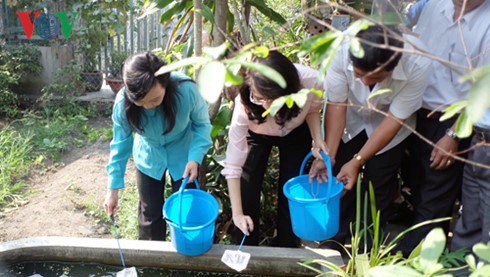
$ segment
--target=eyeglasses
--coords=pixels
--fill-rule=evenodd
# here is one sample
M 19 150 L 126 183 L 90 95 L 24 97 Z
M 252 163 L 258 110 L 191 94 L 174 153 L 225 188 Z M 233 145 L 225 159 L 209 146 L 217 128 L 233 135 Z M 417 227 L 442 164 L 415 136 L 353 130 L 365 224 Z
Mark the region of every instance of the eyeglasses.
M 256 105 L 262 105 L 266 104 L 266 103 L 271 101 L 272 100 L 264 99 L 255 99 L 253 94 L 254 93 L 250 92 L 250 97 L 249 95 L 250 102 Z

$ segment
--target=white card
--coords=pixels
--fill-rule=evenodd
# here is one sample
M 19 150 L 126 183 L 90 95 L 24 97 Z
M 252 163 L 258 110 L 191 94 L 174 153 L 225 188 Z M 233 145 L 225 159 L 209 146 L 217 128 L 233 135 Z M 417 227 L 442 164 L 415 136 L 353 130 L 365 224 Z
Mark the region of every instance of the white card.
M 131 268 L 126 268 L 121 271 L 117 272 L 116 276 L 119 277 L 137 277 L 137 272 L 135 267 L 129 267 Z
M 239 272 L 245 269 L 247 266 L 251 256 L 250 253 L 244 252 L 242 252 L 239 250 L 234 251 L 230 250 L 226 250 L 223 255 L 221 259 L 221 261 L 231 268 L 234 269 Z

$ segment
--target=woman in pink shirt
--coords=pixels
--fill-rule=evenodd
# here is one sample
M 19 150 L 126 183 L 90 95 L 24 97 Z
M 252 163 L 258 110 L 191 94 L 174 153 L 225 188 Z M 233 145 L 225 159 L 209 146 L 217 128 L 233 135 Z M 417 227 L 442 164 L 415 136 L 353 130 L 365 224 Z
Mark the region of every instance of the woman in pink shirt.
M 322 85 L 317 82 L 317 71 L 305 66 L 294 64 L 282 54 L 276 51 L 271 51 L 267 58 L 256 58 L 256 62 L 269 66 L 281 74 L 287 83 L 287 87 L 283 89 L 279 85 L 256 72 L 250 71 L 247 75 L 247 83 L 241 89 L 235 100 L 235 105 L 229 135 L 229 141 L 222 174 L 226 177 L 231 201 L 234 225 L 242 232 L 235 232 L 234 239 L 237 245 L 248 229 L 248 236 L 243 244 L 250 245 L 259 245 L 259 239 L 260 197 L 267 163 L 272 147 L 276 146 L 279 150 L 280 168 L 278 187 L 278 210 L 276 222 L 277 235 L 272 245 L 284 247 L 299 247 L 299 239 L 293 234 L 287 198 L 283 195 L 283 186 L 289 179 L 298 175 L 301 162 L 311 149 L 313 140 L 314 146 L 326 152 L 326 145 L 321 136 L 320 112 L 323 100 L 314 94 L 309 92 L 305 105 L 300 109 L 295 103 L 291 108 L 284 107 L 273 117 L 269 115 L 262 117 L 263 112 L 269 108 L 274 99 L 297 92 L 303 88 L 310 88 L 321 89 Z

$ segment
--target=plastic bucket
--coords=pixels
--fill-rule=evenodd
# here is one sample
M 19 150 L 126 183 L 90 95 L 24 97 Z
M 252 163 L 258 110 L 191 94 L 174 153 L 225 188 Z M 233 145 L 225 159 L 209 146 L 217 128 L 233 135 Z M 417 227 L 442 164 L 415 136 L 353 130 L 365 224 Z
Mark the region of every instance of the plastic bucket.
M 328 183 L 318 183 L 316 179 L 310 185 L 309 180 L 309 175 L 302 175 L 305 166 L 312 153 L 310 152 L 305 158 L 301 166 L 299 176 L 290 179 L 283 187 L 283 191 L 288 200 L 293 231 L 295 235 L 304 240 L 313 241 L 319 241 L 328 239 L 337 234 L 339 227 L 340 196 L 344 186 L 340 181 L 338 184 L 336 178 L 332 176 L 331 160 L 329 156 L 321 152 L 323 158 L 326 164 L 328 173 Z
M 215 224 L 219 210 L 217 201 L 212 195 L 199 189 L 196 179 L 195 181 L 198 189 L 184 189 L 189 179 L 185 178 L 182 183 L 182 185 L 178 192 L 171 195 L 166 201 L 163 207 L 163 213 L 169 227 L 172 244 L 179 253 L 188 256 L 195 256 L 200 255 L 208 251 L 211 247 L 213 243 Z

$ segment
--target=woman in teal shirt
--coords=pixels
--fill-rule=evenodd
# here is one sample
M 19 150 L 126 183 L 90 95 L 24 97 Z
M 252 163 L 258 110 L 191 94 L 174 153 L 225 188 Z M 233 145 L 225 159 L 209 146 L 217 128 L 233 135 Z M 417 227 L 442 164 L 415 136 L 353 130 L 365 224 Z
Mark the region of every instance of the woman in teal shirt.
M 150 240 L 165 240 L 166 228 L 162 213 L 164 201 L 165 171 L 168 170 L 172 179 L 172 188 L 175 193 L 179 188 L 182 178 L 187 177 L 191 180 L 197 178 L 199 166 L 212 143 L 210 136 L 211 127 L 207 106 L 200 94 L 195 83 L 186 75 L 174 72 L 155 76 L 155 73 L 166 63 L 151 52 L 134 55 L 126 60 L 123 69 L 124 88 L 117 94 L 113 109 L 113 139 L 110 144 L 110 161 L 106 168 L 109 176 L 107 193 L 104 204 L 105 210 L 110 217 L 118 210 L 118 190 L 124 188 L 124 178 L 127 162 L 131 154 L 137 169 L 136 178 L 139 194 L 138 220 L 139 224 L 139 239 Z

